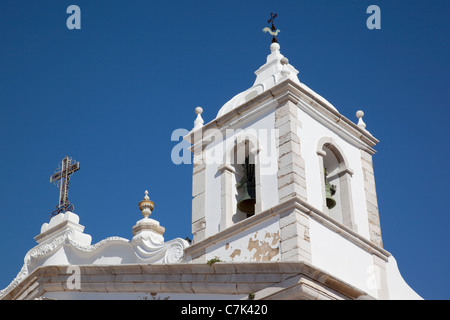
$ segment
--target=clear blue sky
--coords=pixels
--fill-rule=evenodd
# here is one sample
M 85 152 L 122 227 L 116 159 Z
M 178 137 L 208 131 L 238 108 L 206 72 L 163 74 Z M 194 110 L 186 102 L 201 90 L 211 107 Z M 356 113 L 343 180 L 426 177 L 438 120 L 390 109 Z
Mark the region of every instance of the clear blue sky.
M 329 100 L 344 116 L 356 121 L 355 110 L 364 109 L 367 129 L 379 139 L 374 165 L 384 246 L 397 260 L 401 273 L 410 286 L 426 299 L 449 299 L 450 239 L 449 180 L 449 73 L 449 22 L 450 4 L 449 0 L 417 1 L 356 0 L 328 1 L 159 1 L 44 0 L 40 1 L 2 0 L 0 6 L 0 287 L 5 288 L 21 269 L 25 254 L 36 244 L 34 238 L 57 204 L 59 191 L 48 179 L 66 154 L 80 161 L 81 169 L 73 176 L 69 195 L 86 233 L 91 234 L 95 243 L 109 236 L 132 237 L 132 227 L 141 216 L 137 205 L 147 188 L 156 205 L 153 215 L 166 229 L 165 239 L 191 236 L 191 165 L 173 165 L 170 155 L 175 142 L 170 141 L 172 130 L 179 128 L 191 129 L 195 118 L 194 107 L 202 106 L 206 123 L 213 119 L 222 105 L 237 93 L 249 88 L 255 79 L 253 72 L 263 64 L 269 51 L 270 37 L 261 31 L 271 12 L 278 12 L 277 24 L 281 51 L 299 71 L 299 80 Z M 368 30 L 366 9 L 371 3 L 381 7 L 381 30 Z M 67 30 L 67 6 L 75 4 L 81 8 L 81 30 Z

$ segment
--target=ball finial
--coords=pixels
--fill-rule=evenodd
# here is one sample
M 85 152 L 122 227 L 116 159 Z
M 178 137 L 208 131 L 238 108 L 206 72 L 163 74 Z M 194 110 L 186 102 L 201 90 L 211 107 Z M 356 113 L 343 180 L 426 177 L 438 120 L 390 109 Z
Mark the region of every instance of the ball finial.
M 366 125 L 363 120 L 364 112 L 362 110 L 358 110 L 356 113 L 356 117 L 359 119 L 357 124 L 360 128 L 365 129 Z
M 362 110 L 358 110 L 356 113 L 356 117 L 359 119 L 363 117 L 364 116 L 364 112 Z
M 276 51 L 280 51 L 280 45 L 277 43 L 275 42 L 271 44 L 270 47 L 270 51 L 272 52 Z
M 203 112 L 203 108 L 199 106 L 195 108 L 195 112 L 197 115 L 197 117 L 194 122 L 194 129 L 197 129 L 203 126 L 204 122 L 203 117 L 202 119 L 201 115 Z

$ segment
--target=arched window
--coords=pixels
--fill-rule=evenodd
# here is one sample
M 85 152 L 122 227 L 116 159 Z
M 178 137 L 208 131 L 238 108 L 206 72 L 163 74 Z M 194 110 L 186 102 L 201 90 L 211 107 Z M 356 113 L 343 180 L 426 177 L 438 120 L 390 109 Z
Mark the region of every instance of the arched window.
M 351 178 L 354 172 L 348 166 L 345 156 L 336 143 L 332 138 L 322 138 L 319 142 L 317 152 L 319 159 L 319 166 L 321 181 L 322 197 L 323 201 L 322 210 L 335 220 L 356 231 L 356 226 L 354 221 L 353 204 L 351 193 Z
M 219 169 L 221 176 L 221 216 L 220 231 L 236 223 L 252 216 L 261 211 L 260 187 L 260 169 L 258 163 L 258 142 L 256 137 L 246 134 L 236 138 L 232 147 L 225 153 L 224 164 Z

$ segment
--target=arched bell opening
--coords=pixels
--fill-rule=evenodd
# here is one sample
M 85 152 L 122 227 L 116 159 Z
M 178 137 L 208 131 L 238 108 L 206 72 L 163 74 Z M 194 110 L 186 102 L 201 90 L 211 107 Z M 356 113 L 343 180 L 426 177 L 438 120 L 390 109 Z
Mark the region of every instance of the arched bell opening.
M 234 214 L 232 218 L 233 223 L 236 223 L 252 216 L 255 215 L 257 198 L 256 193 L 256 154 L 255 154 L 252 141 L 245 140 L 244 141 L 236 145 L 234 156 L 234 161 L 233 166 L 235 170 L 234 180 L 234 197 L 233 202 Z
M 232 147 L 225 153 L 225 163 L 220 169 L 222 178 L 221 215 L 220 231 L 232 225 L 250 217 L 261 211 L 260 190 L 260 169 L 258 163 L 258 140 L 254 137 L 247 134 L 236 138 Z
M 325 153 L 325 156 L 323 158 L 323 173 L 325 188 L 325 206 L 329 215 L 339 222 L 343 222 L 342 215 L 342 206 L 341 195 L 342 189 L 340 184 L 338 172 L 342 163 L 338 159 L 336 155 L 332 150 L 334 149 L 331 144 L 327 147 L 325 144 L 322 149 Z
M 352 170 L 348 168 L 348 164 L 343 153 L 340 149 L 335 141 L 331 138 L 322 138 L 319 142 L 317 153 L 319 157 L 319 166 L 322 190 L 322 197 L 323 201 L 322 210 L 335 220 L 356 231 L 356 226 L 354 220 L 352 195 L 351 192 L 351 179 L 353 174 Z

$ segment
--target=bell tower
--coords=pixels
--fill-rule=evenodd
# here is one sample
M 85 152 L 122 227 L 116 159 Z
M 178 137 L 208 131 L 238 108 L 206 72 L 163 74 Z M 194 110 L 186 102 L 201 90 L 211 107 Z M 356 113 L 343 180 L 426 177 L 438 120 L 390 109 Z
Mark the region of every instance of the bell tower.
M 302 261 L 327 272 L 377 297 L 386 297 L 386 264 L 391 254 L 383 249 L 372 160 L 373 148 L 379 141 L 365 128 L 362 111 L 357 112 L 358 123 L 349 120 L 324 98 L 298 80 L 298 72 L 281 53 L 279 42 L 272 42 L 266 61 L 255 73 L 256 77 L 253 86 L 235 96 L 221 107 L 215 119 L 204 125 L 201 108 L 196 109 L 197 117 L 194 128 L 184 139 L 190 142 L 193 155 L 192 222 L 193 243 L 185 252 L 193 262 L 205 262 L 210 260 L 251 262 L 266 261 Z M 376 285 L 368 285 L 367 278 L 373 272 Z

